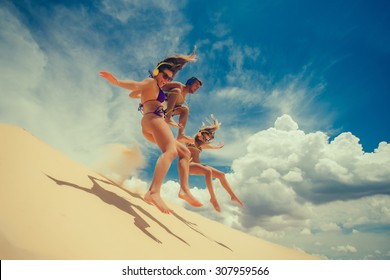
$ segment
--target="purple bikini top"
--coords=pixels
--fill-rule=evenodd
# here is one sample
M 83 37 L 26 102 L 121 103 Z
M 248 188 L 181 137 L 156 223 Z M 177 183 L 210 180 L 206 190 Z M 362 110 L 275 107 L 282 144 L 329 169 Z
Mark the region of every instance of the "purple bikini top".
M 156 100 L 160 102 L 161 103 L 163 103 L 165 101 L 166 97 L 166 96 L 163 90 L 158 86 L 159 90 L 158 96 Z M 148 69 L 149 75 L 150 73 L 149 77 L 153 78 L 153 75 L 151 71 L 149 70 Z
M 166 96 L 163 90 L 159 87 L 159 92 L 158 96 L 156 100 L 157 100 L 161 103 L 163 103 L 165 101 L 166 97 Z
M 166 100 L 166 96 L 163 90 L 158 86 L 159 90 L 158 96 L 157 96 L 156 100 L 162 103 Z M 163 116 L 164 115 L 164 111 L 162 106 L 160 106 L 152 113 L 154 113 L 159 116 Z M 143 112 L 143 105 L 144 104 L 140 103 L 138 109 L 142 114 Z M 153 76 L 150 70 L 149 69 L 150 77 L 154 77 Z M 145 103 L 150 101 L 154 101 L 152 100 L 148 100 L 143 103 Z

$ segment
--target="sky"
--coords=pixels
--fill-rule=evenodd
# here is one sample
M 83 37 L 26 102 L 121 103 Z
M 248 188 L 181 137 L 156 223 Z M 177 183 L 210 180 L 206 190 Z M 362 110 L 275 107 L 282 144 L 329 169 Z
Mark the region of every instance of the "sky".
M 188 54 L 197 46 L 198 60 L 186 66 L 175 78 L 183 83 L 192 75 L 203 80 L 203 86 L 186 100 L 191 111 L 185 133 L 193 136 L 204 122 L 212 113 L 222 124 L 216 135 L 215 144 L 224 142 L 223 150 L 202 151 L 202 161 L 223 171 L 236 194 L 246 205 L 242 208 L 232 203 L 217 180 L 214 184 L 222 212 L 215 212 L 208 201 L 209 197 L 202 177 L 190 176 L 191 192 L 205 204 L 202 208 L 194 209 L 177 198 L 179 187 L 175 160 L 162 187 L 162 198 L 249 234 L 328 259 L 390 259 L 390 113 L 388 109 L 390 89 L 390 38 L 387 33 L 390 22 L 390 3 L 386 1 L 366 1 L 358 0 L 336 1 L 282 0 L 212 1 L 124 0 L 64 1 L 2 0 L 0 4 L 0 123 L 20 126 L 77 161 L 92 166 L 101 159 L 101 152 L 109 144 L 127 145 L 145 160 L 145 165 L 135 170 L 125 183 L 130 187 L 147 189 L 152 177 L 154 164 L 161 151 L 143 139 L 140 126 L 141 114 L 137 111 L 138 100 L 128 98 L 128 91 L 109 84 L 98 75 L 101 70 L 110 71 L 120 79 L 142 80 L 155 65 L 167 56 L 181 53 Z

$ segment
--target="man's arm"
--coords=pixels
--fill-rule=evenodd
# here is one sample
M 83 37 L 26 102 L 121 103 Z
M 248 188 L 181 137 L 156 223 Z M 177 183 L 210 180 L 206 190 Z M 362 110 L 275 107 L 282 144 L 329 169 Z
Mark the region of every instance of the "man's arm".
M 164 85 L 162 88 L 163 91 L 169 91 L 175 88 L 177 88 L 181 90 L 186 86 L 181 83 L 176 81 L 171 81 L 173 82 L 170 82 Z

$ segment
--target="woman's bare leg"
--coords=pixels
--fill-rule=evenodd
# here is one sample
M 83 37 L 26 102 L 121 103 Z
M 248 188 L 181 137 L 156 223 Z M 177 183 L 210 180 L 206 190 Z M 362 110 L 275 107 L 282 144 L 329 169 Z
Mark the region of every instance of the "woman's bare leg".
M 148 115 L 150 116 L 144 116 L 141 122 L 144 136 L 150 141 L 157 144 L 162 152 L 156 163 L 153 178 L 149 189 L 144 197 L 145 201 L 152 203 L 161 211 L 164 213 L 170 213 L 172 212 L 161 198 L 160 192 L 163 181 L 170 167 L 172 162 L 177 155 L 176 142 L 169 127 L 162 118 Z
M 238 203 L 241 207 L 242 206 L 244 205 L 240 199 L 236 196 L 226 178 L 225 173 L 212 167 L 209 168 L 212 170 L 212 177 L 215 178 L 219 179 L 220 182 L 224 189 L 228 192 L 231 197 L 231 200 Z
M 210 201 L 213 206 L 217 212 L 221 211 L 220 207 L 215 195 L 214 190 L 212 183 L 212 170 L 207 166 L 197 163 L 191 163 L 190 166 L 189 170 L 190 174 L 197 175 L 201 175 L 205 176 L 206 185 L 208 189 L 210 196 Z
M 191 194 L 188 181 L 189 169 L 190 162 L 189 162 L 191 154 L 189 150 L 184 146 L 177 141 L 176 141 L 178 156 L 179 154 L 178 166 L 180 185 L 179 198 L 180 198 L 186 201 L 190 204 L 195 207 L 199 207 L 203 205 L 201 203 Z

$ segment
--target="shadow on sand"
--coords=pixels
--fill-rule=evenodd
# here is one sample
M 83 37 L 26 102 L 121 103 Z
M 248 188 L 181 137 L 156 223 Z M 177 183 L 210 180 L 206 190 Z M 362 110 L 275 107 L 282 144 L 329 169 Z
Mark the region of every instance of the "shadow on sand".
M 159 239 L 150 233 L 147 229 L 150 225 L 139 215 L 135 209 L 153 221 L 166 231 L 166 232 L 179 240 L 189 246 L 191 245 L 180 237 L 172 232 L 170 229 L 159 221 L 148 212 L 140 206 L 132 203 L 126 199 L 114 193 L 103 188 L 100 183 L 108 184 L 119 188 L 123 191 L 135 198 L 143 200 L 142 196 L 132 192 L 120 186 L 112 180 L 107 179 L 103 180 L 90 175 L 87 176 L 93 184 L 91 188 L 83 187 L 73 183 L 57 179 L 49 175 L 44 174 L 50 179 L 60 186 L 68 186 L 88 193 L 99 197 L 104 202 L 117 208 L 133 217 L 135 226 L 154 241 L 158 243 L 162 243 Z M 207 236 L 197 229 L 197 225 L 191 222 L 186 220 L 175 212 L 172 212 L 173 216 L 190 228 L 207 239 L 231 251 L 232 251 L 229 247 Z
M 176 235 L 168 228 L 154 217 L 151 214 L 141 207 L 132 203 L 120 196 L 103 188 L 99 183 L 100 182 L 117 186 L 116 184 L 110 181 L 105 181 L 89 175 L 88 178 L 93 182 L 92 188 L 83 187 L 73 183 L 57 179 L 45 174 L 49 178 L 54 181 L 58 185 L 71 187 L 76 189 L 81 190 L 94 195 L 100 198 L 104 202 L 113 206 L 126 213 L 130 215 L 134 218 L 134 223 L 136 227 L 149 237 L 158 243 L 162 243 L 159 239 L 151 234 L 147 229 L 150 225 L 134 210 L 136 209 L 142 213 L 150 219 L 156 223 L 170 234 L 184 243 L 190 245 L 184 240 Z

